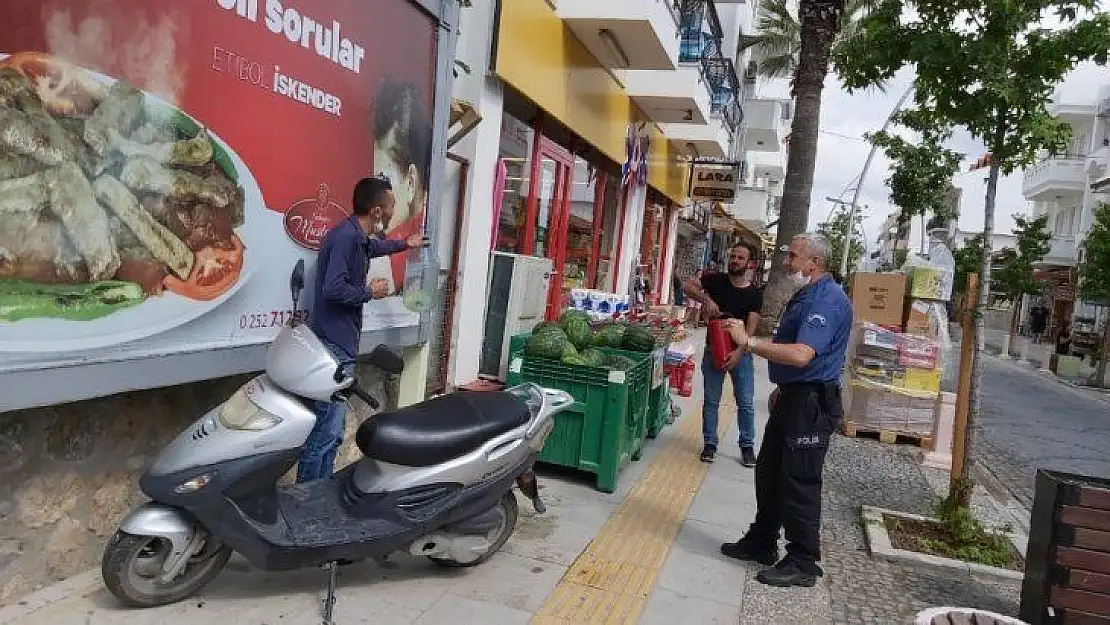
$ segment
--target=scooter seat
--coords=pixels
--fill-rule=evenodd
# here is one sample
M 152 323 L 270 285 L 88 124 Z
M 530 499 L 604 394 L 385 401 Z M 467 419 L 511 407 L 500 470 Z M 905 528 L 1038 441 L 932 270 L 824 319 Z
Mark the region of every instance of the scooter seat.
M 456 392 L 392 412 L 378 414 L 365 421 L 356 431 L 356 444 L 365 456 L 393 464 L 416 467 L 432 466 L 465 455 L 491 439 L 528 423 L 531 416 L 528 405 L 513 394 L 502 392 Z

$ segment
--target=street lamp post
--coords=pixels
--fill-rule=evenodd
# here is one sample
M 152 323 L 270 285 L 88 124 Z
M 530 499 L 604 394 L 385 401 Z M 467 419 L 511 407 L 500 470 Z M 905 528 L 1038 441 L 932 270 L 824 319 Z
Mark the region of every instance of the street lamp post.
M 865 178 L 869 170 L 878 146 L 873 144 L 866 159 L 857 184 L 853 193 L 849 211 L 849 234 L 855 217 L 858 201 Z M 886 119 L 880 131 L 886 131 L 914 89 L 912 82 L 908 89 L 903 93 Z M 846 245 L 842 253 L 840 268 L 841 275 L 847 276 L 848 252 L 850 248 Z

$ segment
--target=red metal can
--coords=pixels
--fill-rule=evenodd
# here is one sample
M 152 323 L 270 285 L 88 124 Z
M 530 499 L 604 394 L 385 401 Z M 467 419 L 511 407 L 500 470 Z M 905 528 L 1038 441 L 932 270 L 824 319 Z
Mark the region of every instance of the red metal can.
M 708 327 L 708 339 L 712 360 L 715 367 L 719 370 L 723 370 L 726 362 L 729 356 L 737 347 L 726 327 L 724 319 L 714 319 L 709 322 Z

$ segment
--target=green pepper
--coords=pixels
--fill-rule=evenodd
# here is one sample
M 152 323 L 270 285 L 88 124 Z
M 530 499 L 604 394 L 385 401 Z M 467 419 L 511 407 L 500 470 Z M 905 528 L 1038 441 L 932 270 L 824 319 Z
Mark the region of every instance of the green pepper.
M 0 281 L 0 320 L 13 322 L 33 318 L 57 318 L 75 321 L 89 321 L 107 316 L 119 310 L 140 304 L 146 297 L 138 283 L 109 280 L 87 284 L 41 284 L 17 281 Z

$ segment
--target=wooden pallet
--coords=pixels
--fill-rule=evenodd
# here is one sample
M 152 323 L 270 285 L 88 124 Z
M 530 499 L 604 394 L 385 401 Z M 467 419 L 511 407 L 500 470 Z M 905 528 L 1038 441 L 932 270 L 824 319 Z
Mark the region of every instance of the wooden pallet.
M 890 430 L 884 430 L 868 426 L 851 423 L 846 421 L 843 425 L 842 432 L 845 436 L 875 440 L 888 444 L 909 444 L 925 449 L 929 449 L 933 446 L 931 436 Z

